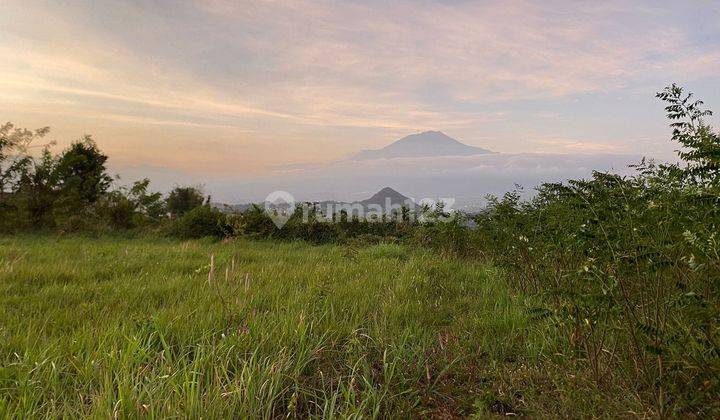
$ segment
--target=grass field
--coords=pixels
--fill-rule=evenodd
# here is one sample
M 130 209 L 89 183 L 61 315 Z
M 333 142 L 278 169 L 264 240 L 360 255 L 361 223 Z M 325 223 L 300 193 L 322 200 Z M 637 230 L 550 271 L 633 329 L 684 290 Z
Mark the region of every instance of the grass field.
M 542 322 L 531 321 L 525 298 L 513 294 L 493 268 L 389 244 L 357 248 L 339 246 L 310 246 L 305 243 L 180 241 L 161 239 L 102 239 L 25 236 L 0 238 L 0 416 L 194 417 L 417 416 L 451 417 L 511 412 L 527 414 L 579 414 L 569 401 L 589 399 L 588 413 L 601 404 L 546 379 L 553 376 L 536 367 L 541 354 L 552 354 L 554 342 Z

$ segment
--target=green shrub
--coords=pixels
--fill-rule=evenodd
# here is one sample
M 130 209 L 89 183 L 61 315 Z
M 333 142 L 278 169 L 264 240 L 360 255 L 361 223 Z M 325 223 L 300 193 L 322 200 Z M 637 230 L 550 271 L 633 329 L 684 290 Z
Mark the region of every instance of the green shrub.
M 666 109 L 673 122 L 673 138 L 686 147 L 681 155 L 689 165 L 659 165 L 645 161 L 635 166 L 637 173 L 631 177 L 596 172 L 589 180 L 573 180 L 563 184 L 545 184 L 537 188 L 537 195 L 529 201 L 522 201 L 517 191 L 492 199 L 486 211 L 476 218 L 477 227 L 471 245 L 500 265 L 517 288 L 527 293 L 545 296 L 545 308 L 536 308 L 544 317 L 549 316 L 567 342 L 568 355 L 578 361 L 598 387 L 636 395 L 657 415 L 712 417 L 720 412 L 720 234 L 720 171 L 717 164 L 720 139 L 700 119 L 709 112 L 700 110 L 701 101 L 689 102 L 674 85 L 659 97 L 671 103 Z
M 193 209 L 174 221 L 169 227 L 169 235 L 183 239 L 207 237 L 213 237 L 220 238 L 228 236 L 232 231 L 231 226 L 228 221 L 228 217 L 220 211 L 209 206 L 201 206 Z
M 233 214 L 229 217 L 229 221 L 232 231 L 235 236 L 245 236 L 259 238 L 268 238 L 277 233 L 278 229 L 262 208 L 254 204 L 251 208 L 243 212 Z

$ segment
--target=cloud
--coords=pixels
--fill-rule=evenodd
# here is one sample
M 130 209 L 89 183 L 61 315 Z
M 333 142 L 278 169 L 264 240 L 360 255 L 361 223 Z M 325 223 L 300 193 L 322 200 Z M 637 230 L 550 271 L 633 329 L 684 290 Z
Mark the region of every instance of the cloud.
M 314 2 L 257 2 L 252 6 L 231 1 L 201 1 L 200 6 L 219 17 L 252 28 L 262 25 L 268 29 L 252 39 L 248 46 L 253 49 L 282 51 L 282 55 L 273 61 L 275 72 L 303 79 L 305 92 L 315 92 L 318 87 L 347 89 L 348 103 L 353 105 L 354 87 L 381 93 L 384 87 L 391 86 L 394 94 L 411 96 L 421 85 L 440 79 L 452 98 L 480 102 L 558 96 L 603 90 L 627 78 L 645 75 L 653 66 L 672 63 L 678 60 L 673 51 L 686 50 L 688 39 L 684 32 L 659 19 L 672 11 L 658 13 L 658 9 L 647 6 L 628 6 L 621 2 L 586 3 L 568 2 L 426 2 L 402 1 L 391 4 L 370 1 L 358 3 Z
M 572 139 L 548 138 L 546 139 L 530 139 L 529 141 L 535 144 L 542 146 L 544 152 L 551 152 L 590 153 L 618 153 L 623 152 L 622 148 L 615 142 L 611 143 L 605 142 L 601 142 L 585 139 Z

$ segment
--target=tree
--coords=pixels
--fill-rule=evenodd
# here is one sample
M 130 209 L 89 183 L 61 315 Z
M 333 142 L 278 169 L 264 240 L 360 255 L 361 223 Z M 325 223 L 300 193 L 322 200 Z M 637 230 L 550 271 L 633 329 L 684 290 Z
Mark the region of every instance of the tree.
M 12 188 L 11 183 L 17 180 L 19 173 L 32 162 L 28 154 L 28 150 L 33 142 L 40 139 L 49 133 L 49 127 L 40 128 L 34 131 L 17 128 L 12 123 L 8 122 L 0 126 L 0 194 L 7 192 L 7 189 Z
M 165 213 L 165 208 L 161 193 L 148 193 L 149 183 L 149 179 L 144 179 L 135 183 L 129 188 L 122 186 L 105 194 L 98 207 L 111 227 L 118 229 L 130 229 L 160 219 Z
M 17 128 L 10 122 L 0 126 L 0 231 L 12 231 L 26 227 L 44 218 L 45 213 L 52 204 L 52 199 L 45 193 L 51 193 L 52 187 L 49 183 L 50 178 L 49 173 L 52 167 L 52 159 L 48 159 L 49 153 L 48 149 L 49 145 L 45 145 L 41 160 L 37 162 L 29 153 L 29 149 L 33 147 L 32 143 L 47 135 L 49 131 L 48 126 L 34 131 Z
M 177 187 L 171 191 L 166 201 L 167 209 L 173 217 L 179 217 L 192 210 L 203 205 L 205 198 L 200 189 L 196 187 Z
M 665 108 L 668 119 L 675 121 L 669 125 L 673 128 L 673 140 L 679 142 L 683 149 L 677 152 L 681 158 L 688 163 L 688 173 L 691 177 L 695 177 L 701 182 L 720 182 L 720 135 L 713 132 L 711 127 L 704 122 L 703 118 L 712 115 L 712 111 L 703 109 L 703 100 L 693 100 L 693 93 L 684 94 L 682 88 L 673 83 L 655 96 L 669 104 Z
M 158 192 L 152 193 L 148 192 L 150 180 L 146 178 L 142 180 L 135 182 L 127 193 L 128 198 L 134 203 L 135 211 L 148 217 L 155 220 L 161 218 L 166 212 L 166 206 L 162 199 L 162 194 Z
M 36 228 L 50 227 L 54 222 L 51 214 L 58 198 L 56 171 L 57 160 L 51 153 L 48 147 L 45 147 L 40 158 L 36 159 L 26 157 L 23 161 L 19 161 L 17 165 L 17 179 L 13 197 L 16 204 L 17 215 L 31 227 Z
M 59 158 L 56 170 L 58 184 L 63 196 L 74 196 L 84 203 L 89 204 L 95 203 L 108 189 L 112 183 L 112 179 L 106 172 L 105 164 L 108 158 L 100 152 L 91 136 L 87 135 L 73 143 Z

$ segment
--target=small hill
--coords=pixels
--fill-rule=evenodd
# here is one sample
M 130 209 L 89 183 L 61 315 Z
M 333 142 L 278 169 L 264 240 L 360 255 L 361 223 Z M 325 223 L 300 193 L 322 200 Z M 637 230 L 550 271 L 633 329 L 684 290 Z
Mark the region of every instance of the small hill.
M 385 187 L 368 199 L 360 201 L 359 203 L 366 207 L 374 204 L 383 207 L 388 204 L 393 205 L 406 206 L 413 207 L 413 200 L 409 198 L 389 187 Z
M 411 135 L 404 137 L 381 149 L 362 151 L 353 157 L 354 160 L 360 160 L 403 157 L 423 157 L 446 156 L 461 156 L 494 153 L 492 151 L 485 149 L 467 145 L 452 138 L 439 131 L 428 131 Z

